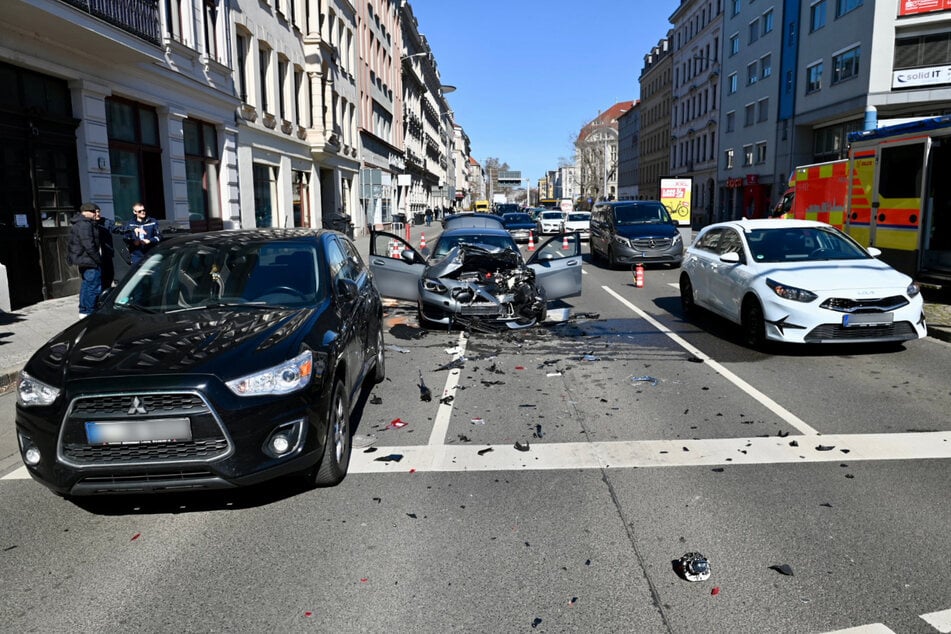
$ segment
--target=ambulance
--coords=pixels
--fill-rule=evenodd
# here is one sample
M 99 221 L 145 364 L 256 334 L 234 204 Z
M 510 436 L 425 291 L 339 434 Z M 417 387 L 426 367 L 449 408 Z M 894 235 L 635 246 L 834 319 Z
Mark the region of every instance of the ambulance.
M 849 159 L 797 167 L 790 180 L 790 186 L 773 212 L 774 216 L 820 220 L 841 228 L 864 246 L 874 246 L 882 251 L 881 259 L 928 286 L 951 288 L 951 136 L 951 115 L 921 119 L 849 134 Z

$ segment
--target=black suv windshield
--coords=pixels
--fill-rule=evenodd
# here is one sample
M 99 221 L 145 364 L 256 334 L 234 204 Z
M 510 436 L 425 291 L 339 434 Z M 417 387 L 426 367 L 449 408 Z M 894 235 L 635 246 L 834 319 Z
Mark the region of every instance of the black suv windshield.
M 659 202 L 652 203 L 635 203 L 615 206 L 614 211 L 616 220 L 619 225 L 650 223 L 670 223 L 670 217 L 665 207 Z

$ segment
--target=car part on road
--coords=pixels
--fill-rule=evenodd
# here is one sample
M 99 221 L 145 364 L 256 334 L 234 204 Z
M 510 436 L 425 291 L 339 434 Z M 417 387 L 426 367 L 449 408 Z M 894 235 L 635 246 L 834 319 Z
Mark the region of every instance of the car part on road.
M 688 552 L 681 557 L 677 566 L 678 570 L 687 581 L 695 582 L 707 580 L 711 574 L 711 570 L 709 562 L 700 552 Z

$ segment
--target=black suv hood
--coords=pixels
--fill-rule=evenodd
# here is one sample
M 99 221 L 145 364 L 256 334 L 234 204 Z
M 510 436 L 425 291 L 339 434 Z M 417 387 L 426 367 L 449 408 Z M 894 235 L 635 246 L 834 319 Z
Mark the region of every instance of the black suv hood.
M 320 318 L 321 311 L 316 308 L 290 309 L 272 308 L 262 309 L 213 308 L 209 309 L 156 314 L 117 309 L 100 311 L 70 327 L 52 339 L 33 355 L 25 370 L 38 379 L 56 385 L 68 380 L 113 376 L 186 373 L 214 375 L 226 380 L 275 365 L 298 354 L 313 320 Z M 321 342 L 308 342 L 313 348 Z
M 632 239 L 648 237 L 656 237 L 671 238 L 679 233 L 679 228 L 671 224 L 659 223 L 653 223 L 618 224 L 616 227 L 616 233 L 625 238 Z

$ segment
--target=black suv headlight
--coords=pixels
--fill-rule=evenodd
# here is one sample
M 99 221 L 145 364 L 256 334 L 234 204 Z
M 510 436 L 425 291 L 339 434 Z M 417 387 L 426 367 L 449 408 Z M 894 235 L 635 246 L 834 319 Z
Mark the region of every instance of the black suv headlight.
M 239 396 L 276 395 L 287 394 L 302 389 L 309 384 L 314 368 L 312 352 L 308 350 L 285 362 L 267 369 L 226 382 L 226 384 L 233 393 Z
M 34 378 L 24 371 L 21 371 L 17 385 L 17 400 L 20 405 L 25 407 L 36 406 L 47 406 L 52 404 L 58 397 L 61 389 L 53 387 Z

